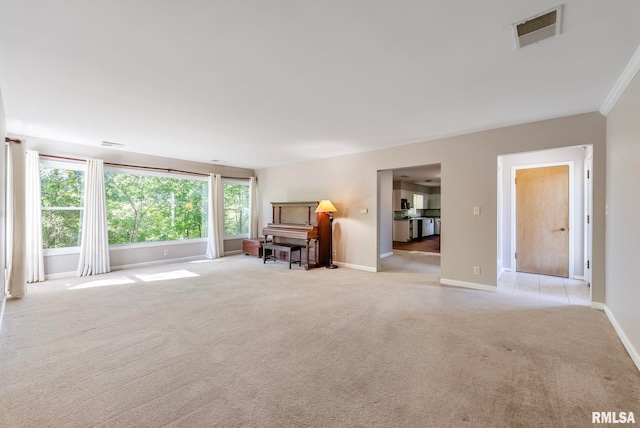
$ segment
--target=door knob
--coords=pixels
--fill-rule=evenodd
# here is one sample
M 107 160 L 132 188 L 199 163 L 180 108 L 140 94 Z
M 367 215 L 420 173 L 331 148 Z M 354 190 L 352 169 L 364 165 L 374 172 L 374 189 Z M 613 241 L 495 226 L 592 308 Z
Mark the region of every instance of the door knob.
M 559 230 L 561 231 L 565 231 L 566 229 L 564 227 Z

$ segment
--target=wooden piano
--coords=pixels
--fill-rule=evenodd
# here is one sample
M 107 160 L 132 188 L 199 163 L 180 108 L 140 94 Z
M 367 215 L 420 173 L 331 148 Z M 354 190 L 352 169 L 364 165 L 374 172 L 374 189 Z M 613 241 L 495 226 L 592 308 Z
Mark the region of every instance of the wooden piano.
M 328 216 L 324 213 L 314 213 L 319 202 L 272 202 L 272 220 L 263 231 L 265 245 L 270 236 L 274 243 L 293 244 L 302 245 L 300 264 L 306 268 L 325 266 L 329 263 L 329 257 L 331 233 L 331 226 Z M 286 254 L 276 251 L 276 257 L 280 259 L 286 259 Z

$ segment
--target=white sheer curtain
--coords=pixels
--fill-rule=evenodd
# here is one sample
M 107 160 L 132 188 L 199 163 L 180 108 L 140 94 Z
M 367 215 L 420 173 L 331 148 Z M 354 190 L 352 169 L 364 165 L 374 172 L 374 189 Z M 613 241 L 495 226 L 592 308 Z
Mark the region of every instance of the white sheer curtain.
M 8 284 L 8 292 L 11 297 L 16 298 L 24 296 L 27 290 L 25 278 L 25 245 L 26 241 L 25 234 L 25 151 L 21 144 L 10 142 L 7 159 L 6 194 L 6 247 L 5 256 L 6 276 Z
M 222 257 L 224 252 L 223 245 L 223 208 L 224 198 L 222 178 L 220 174 L 209 174 L 209 190 L 208 213 L 208 233 L 206 253 L 206 258 L 211 259 Z
M 78 267 L 77 276 L 93 275 L 110 272 L 110 266 L 106 204 L 103 161 L 99 159 L 88 159 L 86 167 L 84 193 L 84 209 L 81 242 L 80 259 Z
M 26 158 L 26 191 L 25 195 L 26 203 L 26 250 L 27 270 L 26 282 L 31 283 L 45 280 L 43 257 L 41 214 L 41 194 L 39 160 L 39 152 L 27 149 Z
M 250 177 L 249 184 L 249 213 L 250 219 L 249 238 L 258 238 L 258 211 L 257 188 L 257 177 Z

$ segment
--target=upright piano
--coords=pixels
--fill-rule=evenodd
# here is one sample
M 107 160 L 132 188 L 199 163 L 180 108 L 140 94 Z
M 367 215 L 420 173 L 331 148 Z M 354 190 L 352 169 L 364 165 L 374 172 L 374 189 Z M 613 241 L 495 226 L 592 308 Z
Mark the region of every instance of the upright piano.
M 319 202 L 272 202 L 272 221 L 262 230 L 265 244 L 270 236 L 274 243 L 296 244 L 302 246 L 300 262 L 306 269 L 328 265 L 329 259 L 331 232 L 331 226 L 328 216 L 324 213 L 314 213 Z M 286 255 L 276 251 L 276 258 L 285 259 Z

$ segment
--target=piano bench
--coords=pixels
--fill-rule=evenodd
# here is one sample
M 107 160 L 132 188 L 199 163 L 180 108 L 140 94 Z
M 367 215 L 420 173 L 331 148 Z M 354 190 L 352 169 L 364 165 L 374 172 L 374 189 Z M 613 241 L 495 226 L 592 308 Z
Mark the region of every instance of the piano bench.
M 255 255 L 256 257 L 263 258 L 263 248 L 264 239 L 244 239 L 242 242 L 242 250 L 245 255 Z
M 290 244 L 281 243 L 281 244 L 268 243 L 263 245 L 263 264 L 266 263 L 267 259 L 272 260 L 277 260 L 275 253 L 275 251 L 280 251 L 288 253 L 289 270 L 292 263 L 297 263 L 301 266 L 302 264 L 301 247 L 300 245 Z M 298 251 L 299 257 L 299 261 L 292 261 L 292 254 L 294 251 Z

